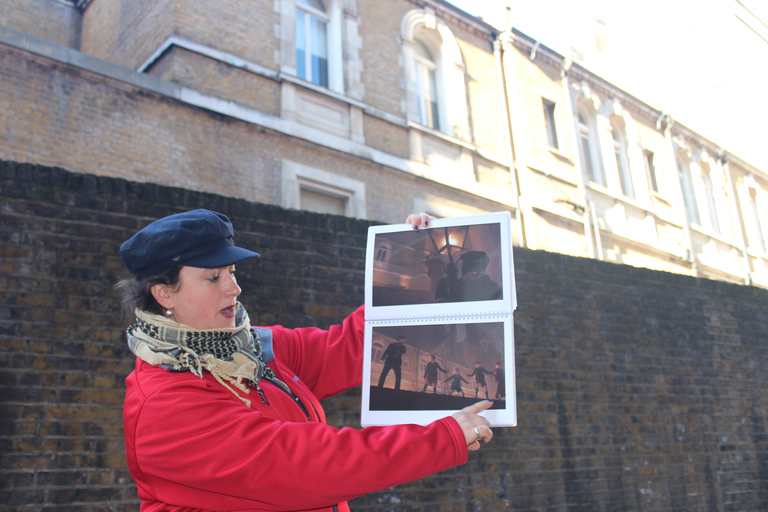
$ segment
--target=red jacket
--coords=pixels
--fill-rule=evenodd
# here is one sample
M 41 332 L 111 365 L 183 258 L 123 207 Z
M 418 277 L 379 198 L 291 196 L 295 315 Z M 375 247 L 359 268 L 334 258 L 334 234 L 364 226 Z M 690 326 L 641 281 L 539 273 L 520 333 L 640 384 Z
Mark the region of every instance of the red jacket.
M 304 404 L 312 421 L 285 391 L 264 380 L 260 384 L 270 404 L 265 406 L 256 391 L 250 392 L 251 409 L 205 371 L 202 380 L 189 372 L 172 372 L 137 359 L 136 369 L 128 376 L 124 412 L 127 463 L 138 488 L 142 511 L 218 510 L 223 511 L 280 511 L 329 510 L 349 511 L 345 500 L 410 481 L 464 463 L 468 453 L 464 436 L 455 419 L 448 417 L 424 427 L 415 425 L 340 429 L 327 425 L 319 400 L 361 384 L 364 316 L 362 307 L 343 322 L 327 331 L 311 328 L 290 330 L 279 326 L 270 328 L 275 359 L 267 364 Z M 269 340 L 265 340 L 265 355 L 269 353 Z

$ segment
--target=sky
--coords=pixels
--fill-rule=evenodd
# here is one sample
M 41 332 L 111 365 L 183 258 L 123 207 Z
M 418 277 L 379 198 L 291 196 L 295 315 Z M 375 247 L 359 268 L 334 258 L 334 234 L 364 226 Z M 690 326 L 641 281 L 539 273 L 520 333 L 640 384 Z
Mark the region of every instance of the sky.
M 562 55 L 570 56 L 574 47 L 583 57 L 581 65 L 658 110 L 665 110 L 676 120 L 762 171 L 768 173 L 768 49 L 768 0 L 645 0 L 641 2 L 625 0 L 449 0 L 452 4 L 500 29 L 507 28 L 507 5 L 512 26 Z M 596 33 L 601 34 L 601 45 L 596 44 Z

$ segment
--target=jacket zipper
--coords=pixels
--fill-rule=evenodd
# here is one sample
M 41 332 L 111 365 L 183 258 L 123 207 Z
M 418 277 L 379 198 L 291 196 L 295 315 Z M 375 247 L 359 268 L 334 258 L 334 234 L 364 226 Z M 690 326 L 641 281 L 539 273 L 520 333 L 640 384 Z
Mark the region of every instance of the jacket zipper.
M 299 397 L 295 395 L 289 390 L 287 391 L 277 384 L 272 380 L 266 377 L 262 377 L 262 380 L 272 383 L 274 387 L 281 390 L 290 396 L 293 400 L 301 409 L 304 413 L 308 420 L 309 421 L 313 421 L 306 407 Z M 263 400 L 266 400 L 266 397 L 264 393 L 257 384 L 250 380 L 245 381 L 247 386 L 251 389 L 258 391 Z M 268 401 L 264 401 L 266 405 L 270 405 Z

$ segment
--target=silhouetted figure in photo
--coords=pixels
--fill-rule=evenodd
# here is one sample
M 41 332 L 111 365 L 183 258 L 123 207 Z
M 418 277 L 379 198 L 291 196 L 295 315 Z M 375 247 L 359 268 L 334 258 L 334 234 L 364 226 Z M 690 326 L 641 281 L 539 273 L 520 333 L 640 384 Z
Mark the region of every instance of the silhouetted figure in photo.
M 378 382 L 378 387 L 383 387 L 387 376 L 390 370 L 394 371 L 395 377 L 395 390 L 400 390 L 401 376 L 402 357 L 406 352 L 405 344 L 406 340 L 406 336 L 399 336 L 397 342 L 390 344 L 384 352 L 381 359 L 384 360 L 384 366 Z
M 476 362 L 475 368 L 472 373 L 467 376 L 475 378 L 475 398 L 479 397 L 478 396 L 479 388 L 482 387 L 485 391 L 486 399 L 489 399 L 489 394 L 487 385 L 485 377 L 485 374 L 491 375 L 494 372 L 486 370 L 482 367 L 480 362 Z
M 440 280 L 445 276 L 447 264 L 436 255 L 432 257 L 428 257 L 425 261 L 425 265 L 427 268 L 427 274 L 430 279 L 431 285 L 431 292 L 435 293 Z
M 446 383 L 451 382 L 451 389 L 449 394 L 451 395 L 455 392 L 459 392 L 463 398 L 465 396 L 462 388 L 461 383 L 462 382 L 469 384 L 470 383 L 461 376 L 459 368 L 456 368 L 453 375 L 444 381 Z
M 435 360 L 434 354 L 429 356 L 430 361 L 428 362 L 425 369 L 424 376 L 425 382 L 423 392 L 426 392 L 428 386 L 433 386 L 433 394 L 436 394 L 436 386 L 438 382 L 438 371 L 445 373 L 448 373 L 448 371 L 441 368 L 439 364 Z
M 495 369 L 493 372 L 494 377 L 497 384 L 497 389 L 495 398 L 498 399 L 505 400 L 505 373 L 503 368 L 501 368 L 501 364 L 497 362 L 495 365 Z
M 458 277 L 458 269 L 450 266 L 447 270 L 447 276 L 441 279 L 436 288 L 435 297 L 435 302 L 450 302 L 496 300 L 502 299 L 502 288 L 485 273 L 490 259 L 484 251 L 470 251 L 460 256 L 461 270 L 461 278 Z

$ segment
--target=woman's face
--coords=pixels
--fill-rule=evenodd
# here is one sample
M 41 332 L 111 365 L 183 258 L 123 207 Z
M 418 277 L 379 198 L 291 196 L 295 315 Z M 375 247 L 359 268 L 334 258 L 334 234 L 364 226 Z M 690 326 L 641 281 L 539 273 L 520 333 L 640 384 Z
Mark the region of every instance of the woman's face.
M 233 266 L 211 269 L 185 266 L 181 268 L 179 276 L 180 280 L 179 285 L 175 290 L 166 287 L 168 304 L 162 304 L 173 311 L 173 317 L 177 322 L 185 324 L 199 330 L 208 329 L 233 328 L 235 324 L 236 302 L 241 290 L 236 281 L 234 264 Z

